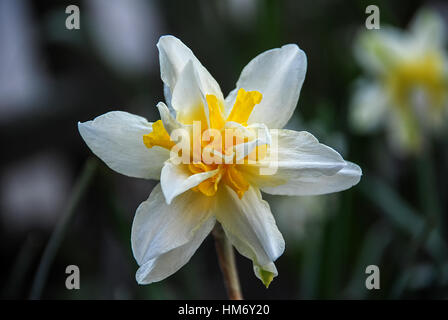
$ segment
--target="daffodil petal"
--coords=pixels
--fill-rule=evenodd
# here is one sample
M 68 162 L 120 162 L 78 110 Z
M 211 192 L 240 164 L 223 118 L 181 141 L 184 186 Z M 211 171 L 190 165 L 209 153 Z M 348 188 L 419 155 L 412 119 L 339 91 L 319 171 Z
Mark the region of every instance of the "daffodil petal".
M 258 146 L 267 145 L 271 145 L 271 138 L 269 130 L 266 125 L 262 124 L 253 124 L 247 127 L 254 130 L 255 138 L 248 142 L 236 145 L 234 149 L 236 156 L 237 161 L 242 159 L 246 157 L 252 153 Z
M 164 194 L 167 204 L 170 204 L 174 198 L 188 190 L 198 185 L 202 182 L 216 175 L 219 171 L 218 169 L 195 174 L 191 174 L 186 165 L 181 164 L 177 165 L 167 161 L 162 169 L 161 174 L 161 187 Z
M 387 132 L 391 146 L 398 154 L 405 154 L 410 151 L 416 153 L 420 151 L 423 145 L 424 137 L 421 132 L 421 128 L 418 124 L 417 119 L 410 113 L 390 112 L 387 123 L 388 132 Z
M 352 99 L 350 106 L 350 124 L 357 132 L 368 132 L 377 129 L 384 121 L 388 113 L 388 96 L 385 94 L 383 89 L 378 84 L 365 81 L 361 81 L 357 83 L 357 87 Z
M 161 73 L 161 77 L 164 83 L 168 86 L 169 90 L 173 93 L 180 74 L 186 65 L 188 61 L 192 61 L 198 73 L 200 87 L 204 94 L 213 94 L 223 102 L 223 98 L 221 90 L 217 82 L 195 56 L 191 50 L 177 38 L 170 35 L 161 37 L 157 45 L 159 52 L 159 56 Z M 165 92 L 165 96 L 169 97 L 169 92 Z
M 292 172 L 299 171 L 300 175 L 313 175 L 316 173 L 321 173 L 327 175 L 332 175 L 341 169 L 345 166 L 345 162 L 341 155 L 333 149 L 319 142 L 311 133 L 304 131 L 297 131 L 284 129 L 278 130 L 271 130 L 271 138 L 276 141 L 276 145 L 273 145 L 273 151 L 276 157 L 273 160 L 277 162 L 279 169 L 287 170 Z M 273 158 L 268 158 L 269 162 Z
M 164 95 L 166 104 L 170 112 L 174 112 L 174 108 L 173 108 L 171 103 L 172 97 L 172 93 L 170 87 L 164 83 L 163 88 Z
M 406 58 L 414 54 L 413 45 L 409 40 L 408 35 L 404 33 L 399 29 L 387 26 L 382 27 L 380 32 L 360 32 L 355 42 L 354 49 L 354 54 L 359 63 L 369 72 L 376 75 L 381 75 L 387 72 L 389 68 L 395 66 L 396 62 Z
M 265 192 L 274 194 L 295 195 L 316 195 L 344 190 L 359 182 L 361 171 L 356 165 L 351 166 L 342 158 L 340 154 L 331 148 L 319 142 L 314 136 L 307 132 L 300 132 L 285 129 L 281 130 L 272 130 L 273 140 L 277 140 L 277 148 L 271 146 L 272 152 L 277 149 L 276 158 L 272 156 L 261 161 L 255 165 L 244 166 L 242 170 L 248 175 L 248 179 L 253 183 L 258 185 Z M 276 169 L 271 175 L 267 174 L 260 174 L 260 170 L 269 166 Z
M 117 111 L 112 111 L 97 117 L 94 120 L 78 123 L 78 129 L 82 137 L 92 152 L 100 158 L 112 169 L 119 173 L 133 177 L 151 179 L 159 179 L 161 170 L 165 161 L 169 158 L 169 151 L 160 147 L 156 147 L 149 149 L 143 144 L 143 135 L 150 133 L 152 130 L 152 124 L 142 117 L 125 112 Z
M 206 126 L 207 120 L 205 96 L 201 89 L 195 67 L 191 59 L 185 66 L 179 76 L 175 89 L 174 88 L 171 102 L 173 107 L 176 112 L 176 118 L 180 123 L 188 125 L 193 124 L 193 121 L 202 121 Z
M 216 218 L 221 224 L 227 236 L 239 253 L 252 260 L 258 270 L 272 270 L 273 262 L 283 253 L 285 246 L 284 240 L 280 232 L 277 227 L 267 202 L 262 200 L 260 191 L 252 186 L 245 192 L 243 198 L 239 199 L 237 194 L 229 187 L 223 186 L 218 193 L 217 202 L 214 211 Z
M 240 132 L 234 136 L 239 137 L 247 137 L 251 141 L 239 143 L 232 147 L 236 159 L 232 156 L 234 155 L 226 156 L 221 153 L 217 152 L 214 153 L 222 156 L 226 163 L 243 159 L 252 153 L 257 146 L 268 145 L 271 143 L 271 137 L 269 129 L 265 124 L 261 123 L 256 123 L 246 126 L 241 125 L 240 123 L 230 121 L 225 124 L 225 129 L 232 129 Z M 230 139 L 230 137 L 225 137 L 226 139 Z
M 169 206 L 166 202 L 159 183 L 153 190 L 148 199 L 138 207 L 132 226 L 131 239 L 133 254 L 140 268 L 136 273 L 137 283 L 146 284 L 162 280 L 175 272 L 187 263 L 204 239 L 210 233 L 216 220 L 211 215 L 209 210 L 211 205 L 210 198 L 198 196 L 198 193 L 191 191 L 183 194 L 175 199 Z
M 248 91 L 259 91 L 262 95 L 262 99 L 260 103 L 255 106 L 249 118 L 248 123 L 264 123 L 270 128 L 282 128 L 288 121 L 296 108 L 307 67 L 307 61 L 305 53 L 296 45 L 290 44 L 279 48 L 269 50 L 257 56 L 244 68 L 236 85 L 236 89 L 231 92 L 226 99 L 226 106 L 228 114 L 235 103 L 239 89 L 242 88 Z
M 446 41 L 446 34 L 444 22 L 442 17 L 436 11 L 424 8 L 418 11 L 416 15 L 413 19 L 410 26 L 410 31 L 412 32 L 419 47 L 424 50 L 427 50 L 431 48 L 438 48 L 442 49 Z
M 148 284 L 163 280 L 176 272 L 187 263 L 213 228 L 215 223 L 215 218 L 211 218 L 203 224 L 195 233 L 193 238 L 185 244 L 148 261 L 139 267 L 136 274 L 136 279 L 139 284 Z
M 346 162 L 346 165 L 336 173 L 330 176 L 323 174 L 315 176 L 302 176 L 304 177 L 297 176 L 291 179 L 289 179 L 287 183 L 277 186 L 271 187 L 262 187 L 261 190 L 267 193 L 279 195 L 286 195 L 297 196 L 301 195 L 305 196 L 310 195 L 318 195 L 331 193 L 346 190 L 357 184 L 359 182 L 362 175 L 362 171 L 358 165 L 350 162 Z
M 184 126 L 180 123 L 174 118 L 166 104 L 160 101 L 157 105 L 162 122 L 164 127 L 168 134 L 171 134 L 172 131 L 183 127 Z
M 225 125 L 225 120 L 223 116 L 223 104 L 213 95 L 206 95 L 206 99 L 208 108 L 207 112 L 209 120 L 209 128 L 213 128 L 219 130 L 221 130 Z

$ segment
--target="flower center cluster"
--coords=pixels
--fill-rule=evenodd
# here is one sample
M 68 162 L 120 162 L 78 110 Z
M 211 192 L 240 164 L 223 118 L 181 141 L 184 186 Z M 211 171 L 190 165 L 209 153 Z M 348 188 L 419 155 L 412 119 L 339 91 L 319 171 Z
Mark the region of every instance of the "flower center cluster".
M 443 61 L 441 56 L 436 53 L 430 53 L 421 58 L 409 61 L 405 61 L 397 65 L 392 71 L 386 79 L 386 86 L 391 89 L 392 96 L 395 100 L 397 106 L 404 107 L 409 105 L 409 94 L 416 88 L 422 88 L 427 96 L 431 107 L 436 108 L 441 107 L 446 93 L 446 81 L 443 76 Z
M 234 105 L 226 119 L 223 103 L 213 95 L 205 95 L 208 109 L 208 117 L 206 116 L 204 106 L 201 105 L 189 114 L 178 114 L 177 119 L 184 124 L 190 124 L 195 121 L 200 123 L 200 130 L 195 133 L 194 129 L 189 133 L 193 135 L 193 140 L 199 139 L 199 150 L 195 151 L 195 146 L 192 147 L 193 153 L 185 167 L 193 174 L 196 174 L 216 170 L 216 174 L 201 183 L 193 189 L 207 196 L 213 196 L 217 191 L 220 183 L 224 183 L 235 191 L 241 199 L 250 186 L 239 168 L 239 165 L 249 158 L 258 158 L 266 153 L 266 145 L 258 146 L 249 154 L 242 159 L 236 159 L 235 146 L 249 142 L 254 138 L 244 134 L 248 119 L 256 104 L 260 103 L 262 96 L 258 91 L 247 91 L 239 89 Z M 162 121 L 158 120 L 152 126 L 152 132 L 143 136 L 143 143 L 149 148 L 156 146 L 171 150 L 176 144 L 171 138 L 163 125 Z M 222 159 L 224 161 L 210 161 L 204 154 L 219 155 L 218 160 Z

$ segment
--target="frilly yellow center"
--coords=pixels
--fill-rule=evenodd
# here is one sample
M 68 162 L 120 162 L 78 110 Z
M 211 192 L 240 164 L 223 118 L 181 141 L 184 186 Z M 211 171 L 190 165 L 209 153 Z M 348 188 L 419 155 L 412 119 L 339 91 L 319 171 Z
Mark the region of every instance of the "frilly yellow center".
M 214 95 L 206 95 L 206 100 L 209 113 L 209 126 L 205 119 L 203 111 L 198 113 L 199 117 L 192 115 L 188 116 L 188 123 L 183 124 L 191 124 L 193 120 L 201 121 L 202 128 L 208 128 L 223 131 L 226 123 L 230 121 L 238 123 L 247 127 L 247 122 L 256 104 L 260 103 L 263 95 L 257 91 L 247 91 L 241 88 L 238 92 L 234 105 L 226 120 L 224 116 L 224 107 L 221 101 Z M 218 169 L 218 173 L 212 177 L 202 182 L 192 190 L 200 192 L 207 196 L 211 196 L 215 195 L 221 182 L 233 189 L 237 194 L 240 199 L 249 188 L 249 184 L 243 174 L 238 168 L 238 164 L 205 164 L 204 162 L 192 163 L 188 164 L 188 168 L 192 174 L 200 173 Z M 150 148 L 157 146 L 170 150 L 175 144 L 171 139 L 160 119 L 152 124 L 152 132 L 143 136 L 143 141 L 146 147 Z M 231 141 L 227 141 L 223 138 L 221 151 L 224 153 L 235 145 L 237 139 L 231 139 Z M 248 157 L 254 154 L 264 156 L 266 152 L 266 145 L 256 147 Z M 242 139 L 243 142 L 247 142 L 247 139 Z M 206 146 L 201 144 L 201 149 Z M 183 119 L 177 119 L 182 122 Z M 182 116 L 184 119 L 187 115 Z

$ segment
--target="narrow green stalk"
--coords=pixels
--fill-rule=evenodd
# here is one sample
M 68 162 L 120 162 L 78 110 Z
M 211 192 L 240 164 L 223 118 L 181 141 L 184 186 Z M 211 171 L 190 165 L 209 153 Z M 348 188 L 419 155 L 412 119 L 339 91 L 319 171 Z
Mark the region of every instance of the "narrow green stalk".
M 89 158 L 85 164 L 81 174 L 76 182 L 67 206 L 56 226 L 46 246 L 36 273 L 31 290 L 30 299 L 40 299 L 44 287 L 48 276 L 49 271 L 59 248 L 62 242 L 68 226 L 72 219 L 77 206 L 92 180 L 95 172 L 98 165 L 97 160 L 93 158 Z
M 235 262 L 235 257 L 232 245 L 226 236 L 224 231 L 221 225 L 217 223 L 215 227 L 212 232 L 215 240 L 216 249 L 221 270 L 224 278 L 224 282 L 227 292 L 228 296 L 230 300 L 243 300 L 239 281 L 238 274 Z

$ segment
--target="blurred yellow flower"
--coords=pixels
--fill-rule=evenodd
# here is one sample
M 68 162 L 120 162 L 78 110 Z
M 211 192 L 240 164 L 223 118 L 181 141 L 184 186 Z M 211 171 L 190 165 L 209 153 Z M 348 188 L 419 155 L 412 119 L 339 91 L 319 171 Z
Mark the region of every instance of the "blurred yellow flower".
M 359 80 L 351 102 L 351 122 L 354 128 L 360 132 L 368 132 L 383 126 L 387 127 L 390 140 L 395 150 L 401 153 L 418 153 L 426 142 L 428 134 L 439 131 L 444 123 L 448 112 L 448 61 L 445 50 L 445 35 L 444 24 L 440 16 L 434 12 L 425 9 L 419 11 L 411 23 L 408 31 L 402 31 L 389 26 L 381 26 L 381 30 L 366 30 L 361 32 L 355 44 L 355 56 L 367 75 Z

